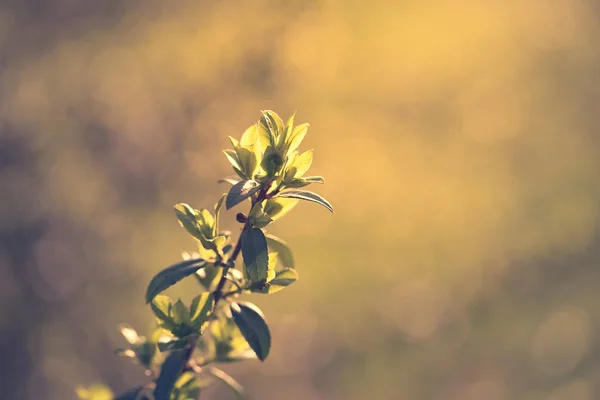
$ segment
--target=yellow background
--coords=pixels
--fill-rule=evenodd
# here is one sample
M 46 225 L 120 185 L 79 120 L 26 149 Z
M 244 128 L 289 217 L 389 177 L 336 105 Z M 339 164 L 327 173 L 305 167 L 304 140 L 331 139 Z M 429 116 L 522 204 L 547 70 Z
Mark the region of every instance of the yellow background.
M 324 175 L 327 184 L 311 187 L 330 200 L 337 211 L 333 216 L 315 204 L 303 203 L 271 229 L 294 248 L 300 280 L 283 293 L 253 298 L 266 314 L 274 340 L 269 360 L 222 367 L 241 382 L 254 399 L 289 399 L 592 400 L 600 397 L 600 307 L 599 234 L 600 156 L 600 8 L 594 0 L 246 1 L 21 1 L 0 3 L 0 349 L 0 398 L 70 400 L 76 385 L 103 381 L 118 392 L 146 380 L 141 370 L 110 352 L 123 344 L 115 325 L 127 321 L 144 333 L 153 321 L 142 297 L 151 275 L 180 259 L 180 252 L 194 249 L 194 243 L 178 225 L 171 207 L 179 201 L 210 208 L 226 187 L 215 182 L 231 172 L 221 149 L 229 147 L 227 135 L 238 136 L 268 108 L 286 117 L 297 109 L 297 121 L 312 124 L 301 150 L 316 149 L 310 175 Z M 189 299 L 198 291 L 193 282 L 184 282 L 168 292 Z M 207 399 L 230 398 L 221 386 L 204 393 Z M 231 211 L 222 224 L 237 232 Z

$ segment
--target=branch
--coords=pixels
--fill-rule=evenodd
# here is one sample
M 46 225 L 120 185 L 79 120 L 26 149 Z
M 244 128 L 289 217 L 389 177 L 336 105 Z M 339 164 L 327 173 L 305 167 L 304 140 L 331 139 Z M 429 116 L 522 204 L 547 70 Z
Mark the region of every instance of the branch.
M 175 351 L 171 352 L 165 361 L 158 380 L 154 395 L 156 400 L 168 400 L 174 384 L 184 370 L 186 366 L 190 364 L 190 360 L 197 343 L 197 339 L 190 343 L 188 348 L 180 351 Z M 226 262 L 222 262 L 223 272 L 217 287 L 213 293 L 214 299 L 213 312 L 216 308 L 219 300 L 231 294 L 222 292 L 227 279 L 227 274 L 230 268 L 233 268 L 242 248 L 242 237 L 245 231 L 249 230 L 251 227 L 250 221 L 246 221 L 233 251 L 231 255 Z M 261 189 L 256 197 L 252 199 L 250 211 L 258 203 L 265 200 L 267 192 L 270 182 Z

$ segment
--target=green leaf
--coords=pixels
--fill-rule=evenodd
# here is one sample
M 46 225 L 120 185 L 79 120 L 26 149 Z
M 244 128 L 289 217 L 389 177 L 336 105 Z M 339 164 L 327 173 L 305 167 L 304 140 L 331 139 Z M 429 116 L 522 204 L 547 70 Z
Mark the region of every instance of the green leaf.
M 226 157 L 230 163 L 234 168 L 241 169 L 241 164 L 239 159 L 235 150 L 228 149 L 223 151 Z
M 294 127 L 295 113 L 291 115 L 291 116 L 288 120 L 285 128 L 284 135 L 281 135 L 280 141 L 278 145 L 281 149 L 282 150 L 282 154 L 288 154 L 287 149 L 289 141 L 288 140 L 291 136 L 293 132 Z
M 187 276 L 191 275 L 206 265 L 206 260 L 197 258 L 199 259 L 186 260 L 165 269 L 154 276 L 149 285 L 146 292 L 146 303 L 150 303 L 152 299 L 165 290 Z
M 277 141 L 284 128 L 283 126 L 283 122 L 279 116 L 274 112 L 270 110 L 264 110 L 262 114 L 260 122 L 266 129 L 269 133 L 270 140 L 270 144 L 274 147 L 276 147 L 278 143 Z
M 150 304 L 151 309 L 159 321 L 159 325 L 163 328 L 171 332 L 178 331 L 178 324 L 174 320 L 172 314 L 172 310 L 173 306 L 169 297 L 164 295 L 159 295 L 154 298 Z
M 227 195 L 225 203 L 226 203 L 226 208 L 230 209 L 241 202 L 248 198 L 260 190 L 260 184 L 252 180 L 243 180 L 232 186 L 232 187 Z
M 169 400 L 175 384 L 180 376 L 187 361 L 186 351 L 172 351 L 166 359 L 161 368 L 160 374 L 156 382 L 156 386 L 154 390 L 154 394 L 155 400 Z
M 280 193 L 277 197 L 283 198 L 292 198 L 314 202 L 323 206 L 333 213 L 333 209 L 330 203 L 325 199 L 319 195 L 315 193 L 307 191 L 301 190 L 290 190 Z
M 164 295 L 157 295 L 150 304 L 151 309 L 157 318 L 162 321 L 172 320 L 171 315 L 171 311 L 172 305 L 171 300 L 168 296 Z
M 162 336 L 157 343 L 158 348 L 161 352 L 179 350 L 183 349 L 189 346 L 188 340 L 184 339 L 179 339 L 166 336 Z
M 174 206 L 175 213 L 182 227 L 184 227 L 189 234 L 198 239 L 201 239 L 202 235 L 196 219 L 196 212 L 192 207 L 187 204 L 183 203 L 179 203 Z
M 219 221 L 220 213 L 222 206 L 223 203 L 226 197 L 226 194 L 224 193 L 215 205 L 215 212 L 213 228 L 212 233 L 212 237 L 216 237 L 218 234 Z
M 248 218 L 252 226 L 258 228 L 263 228 L 273 221 L 273 220 L 269 215 L 265 213 L 263 209 L 265 202 L 261 202 L 254 205 L 249 214 Z
M 215 367 L 209 367 L 208 370 L 211 374 L 224 383 L 233 391 L 237 400 L 244 400 L 244 391 L 241 385 L 232 377 L 223 371 Z
M 260 361 L 264 361 L 269 353 L 271 342 L 271 338 L 270 333 L 262 312 L 256 305 L 248 302 L 241 302 L 237 303 L 233 302 L 230 307 L 234 320 L 240 331 L 252 349 L 256 354 Z
M 255 172 L 258 165 L 258 161 L 254 147 L 256 145 L 252 145 L 245 147 L 238 147 L 235 149 L 238 156 L 239 162 L 240 160 L 241 169 L 248 178 L 252 178 Z
M 302 177 L 306 173 L 310 167 L 312 163 L 313 159 L 313 150 L 309 150 L 299 155 L 298 155 L 294 161 L 294 167 L 296 167 L 295 177 L 298 178 Z
M 264 212 L 270 216 L 272 220 L 276 220 L 282 217 L 286 214 L 298 204 L 298 200 L 296 199 L 273 198 L 266 201 L 264 207 Z
M 222 267 L 215 267 L 213 263 L 209 263 L 205 268 L 198 270 L 195 276 L 199 283 L 203 286 L 209 291 L 214 291 L 216 288 L 220 279 L 223 269 Z
M 198 331 L 200 330 L 202 326 L 207 320 L 212 311 L 214 304 L 214 295 L 208 292 L 204 292 L 193 299 L 190 307 L 191 323 L 194 328 Z
M 267 283 L 273 280 L 276 276 L 275 267 L 277 263 L 277 253 L 273 252 L 269 252 L 268 255 L 268 264 L 269 264 L 266 283 Z
M 284 289 L 288 286 L 295 282 L 298 278 L 298 274 L 295 270 L 290 268 L 277 272 L 275 278 L 269 282 L 269 284 L 262 289 L 252 289 L 252 292 L 258 293 L 269 294 L 275 293 L 280 291 Z
M 247 146 L 256 143 L 259 138 L 259 133 L 256 124 L 254 124 L 246 129 L 242 135 L 240 141 L 240 145 L 243 146 Z
M 242 253 L 248 276 L 252 283 L 263 281 L 267 279 L 268 263 L 268 251 L 265 236 L 261 229 L 257 228 L 252 228 L 244 232 L 241 237 L 242 243 Z
M 171 310 L 173 319 L 177 324 L 184 325 L 189 325 L 191 322 L 190 313 L 188 309 L 182 301 L 179 299 L 173 305 Z
M 268 245 L 273 251 L 277 253 L 280 260 L 284 267 L 290 268 L 294 268 L 295 266 L 293 255 L 289 246 L 284 240 L 278 237 L 271 234 L 265 234 Z
M 288 146 L 286 155 L 291 153 L 297 149 L 303 140 L 307 133 L 309 125 L 308 123 L 304 123 L 299 125 L 295 127 L 291 135 L 287 139 Z

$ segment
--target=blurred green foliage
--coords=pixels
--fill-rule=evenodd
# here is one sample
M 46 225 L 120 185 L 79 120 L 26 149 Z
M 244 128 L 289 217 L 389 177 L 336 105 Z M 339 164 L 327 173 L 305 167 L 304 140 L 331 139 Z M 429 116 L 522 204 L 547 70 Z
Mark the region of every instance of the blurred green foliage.
M 123 1 L 9 0 L 0 4 L 0 181 L 3 187 L 0 214 L 0 399 L 69 399 L 75 383 L 107 382 L 118 392 L 146 378 L 111 350 L 124 344 L 113 327 L 124 320 L 137 327 L 151 326 L 153 316 L 142 305 L 146 283 L 162 266 L 172 264 L 186 239 L 169 209 L 183 198 L 195 204 L 211 204 L 222 191 L 214 181 L 228 172 L 219 151 L 229 145 L 225 135 L 237 135 L 260 109 L 274 108 L 312 122 L 305 144 L 316 151 L 313 169 L 329 179 L 321 193 L 336 205 L 336 218 L 323 218 L 318 207 L 304 204 L 273 232 L 293 245 L 301 282 L 278 294 L 278 303 L 256 301 L 269 317 L 273 340 L 270 356 L 263 366 L 249 362 L 229 370 L 255 398 L 276 399 L 286 389 L 289 399 L 596 399 L 600 391 L 598 326 L 600 155 L 597 108 L 600 97 L 600 10 L 595 1 L 374 1 L 362 3 L 331 1 Z M 184 286 L 188 305 L 194 295 L 194 282 Z M 226 394 L 217 389 L 208 398 Z

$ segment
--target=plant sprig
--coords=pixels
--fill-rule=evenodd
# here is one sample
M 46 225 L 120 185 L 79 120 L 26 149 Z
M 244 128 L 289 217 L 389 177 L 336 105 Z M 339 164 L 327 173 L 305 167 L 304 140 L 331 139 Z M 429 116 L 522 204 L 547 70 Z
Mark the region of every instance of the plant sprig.
M 312 164 L 313 150 L 298 153 L 298 148 L 307 133 L 309 124 L 294 125 L 294 114 L 285 123 L 274 111 L 263 111 L 259 121 L 246 129 L 239 140 L 229 136 L 233 149 L 223 150 L 236 175 L 220 180 L 232 187 L 218 199 L 212 212 L 206 209 L 197 209 L 185 203 L 175 205 L 174 210 L 179 223 L 198 242 L 197 252 L 184 253 L 184 260 L 158 272 L 149 283 L 145 298 L 157 320 L 157 328 L 146 338 L 127 325 L 121 325 L 120 330 L 129 345 L 117 352 L 142 366 L 152 379 L 148 384 L 134 388 L 115 399 L 122 400 L 187 400 L 200 398 L 202 390 L 217 380 L 229 386 L 238 399 L 243 397 L 243 389 L 230 375 L 208 364 L 234 362 L 250 359 L 265 360 L 270 352 L 271 335 L 263 313 L 254 303 L 236 300 L 242 294 L 271 294 L 283 290 L 298 279 L 291 250 L 288 244 L 278 237 L 265 233 L 265 228 L 291 210 L 301 200 L 317 203 L 334 212 L 331 204 L 321 196 L 302 188 L 314 183 L 325 183 L 321 176 L 304 176 Z M 231 232 L 218 229 L 222 205 L 228 210 L 243 203 L 249 203 L 248 213 L 237 213 L 236 220 L 244 226 L 235 244 L 231 241 Z M 192 275 L 204 289 L 187 305 L 180 299 L 174 301 L 162 292 Z M 109 389 L 102 385 L 94 385 L 89 388 L 77 388 L 79 399 L 98 400 L 114 398 Z M 243 261 L 240 268 L 235 268 L 241 253 Z

